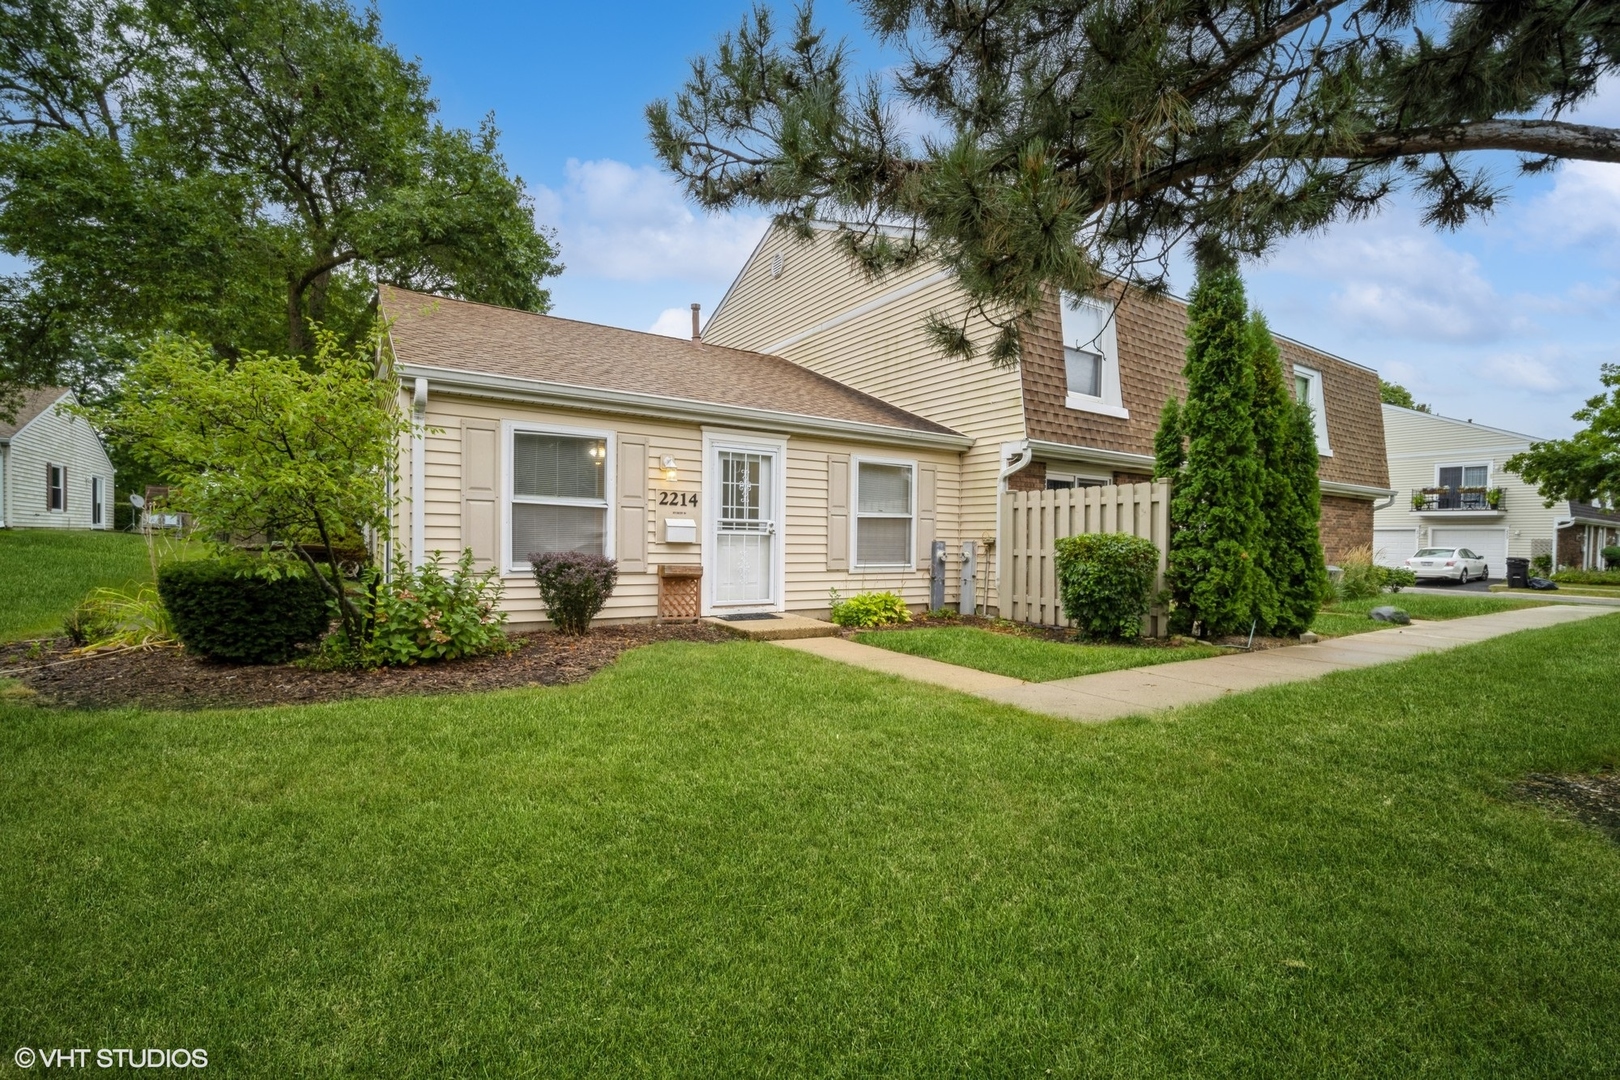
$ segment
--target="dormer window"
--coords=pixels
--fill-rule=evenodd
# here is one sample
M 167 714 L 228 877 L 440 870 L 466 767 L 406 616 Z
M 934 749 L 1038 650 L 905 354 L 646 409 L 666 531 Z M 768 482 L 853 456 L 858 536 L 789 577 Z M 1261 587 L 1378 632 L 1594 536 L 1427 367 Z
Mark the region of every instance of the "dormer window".
M 1066 385 L 1065 406 L 1070 409 L 1123 418 L 1130 416 L 1121 401 L 1117 339 L 1113 305 L 1093 298 L 1078 298 L 1064 293 L 1061 302 L 1062 337 Z
M 1318 371 L 1296 365 L 1293 370 L 1295 396 L 1297 401 L 1308 406 L 1312 413 L 1319 456 L 1332 457 L 1328 436 L 1322 374 Z

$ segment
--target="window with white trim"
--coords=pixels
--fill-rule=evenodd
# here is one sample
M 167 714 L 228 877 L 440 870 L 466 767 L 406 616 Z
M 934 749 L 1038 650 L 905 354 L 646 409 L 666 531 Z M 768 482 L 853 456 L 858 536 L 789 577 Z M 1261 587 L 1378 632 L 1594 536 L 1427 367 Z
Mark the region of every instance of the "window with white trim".
M 1117 338 L 1113 305 L 1105 301 L 1063 294 L 1061 301 L 1061 328 L 1066 386 L 1065 406 L 1071 409 L 1126 418 L 1130 415 L 1122 404 L 1120 383 Z
M 103 524 L 104 512 L 104 495 L 103 482 L 101 476 L 91 476 L 91 526 L 99 526 Z
M 914 510 L 915 506 L 914 489 L 915 469 L 914 464 L 856 459 L 855 566 L 859 569 L 909 567 L 913 564 Z
M 531 554 L 573 551 L 606 556 L 609 503 L 607 498 L 608 440 L 601 436 L 518 429 L 512 432 L 510 451 L 511 470 L 509 567 L 525 567 Z
M 65 512 L 66 498 L 65 466 L 47 464 L 47 507 L 49 512 Z
M 1296 365 L 1293 370 L 1295 397 L 1298 402 L 1311 408 L 1319 456 L 1333 456 L 1328 438 L 1322 374 L 1318 371 Z

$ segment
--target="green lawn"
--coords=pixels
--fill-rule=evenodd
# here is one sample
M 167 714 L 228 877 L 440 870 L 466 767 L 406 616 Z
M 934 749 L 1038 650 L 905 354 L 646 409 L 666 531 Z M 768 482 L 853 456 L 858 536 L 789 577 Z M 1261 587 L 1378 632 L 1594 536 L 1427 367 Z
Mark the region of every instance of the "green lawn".
M 0 1044 L 29 1046 L 204 1047 L 217 1076 L 885 1075 L 1407 1077 L 1612 1076 L 1620 1044 L 1620 844 L 1508 796 L 1520 775 L 1620 763 L 1620 618 L 1608 617 L 1246 695 L 1165 716 L 1094 725 L 1067 724 L 761 644 L 668 644 L 633 653 L 585 685 L 494 694 L 201 714 L 50 711 L 0 703 Z
M 1338 602 L 1321 610 L 1310 629 L 1323 637 L 1340 636 L 1388 628 L 1388 624 L 1369 619 L 1368 614 L 1373 608 L 1386 605 L 1400 608 L 1416 620 L 1446 620 L 1530 607 L 1546 606 L 1546 602 L 1475 594 L 1452 596 L 1442 596 L 1400 592 L 1367 599 Z
M 1024 635 L 999 633 L 971 627 L 933 627 L 917 629 L 863 632 L 854 637 L 860 643 L 1034 682 L 1046 681 L 1160 663 L 1217 655 L 1226 650 L 1200 645 L 1173 647 L 1150 645 L 1128 646 L 1086 645 L 1053 641 Z
M 34 529 L 0 529 L 0 618 L 0 641 L 59 634 L 63 617 L 95 587 L 116 587 L 151 580 L 146 544 L 140 536 L 125 533 Z

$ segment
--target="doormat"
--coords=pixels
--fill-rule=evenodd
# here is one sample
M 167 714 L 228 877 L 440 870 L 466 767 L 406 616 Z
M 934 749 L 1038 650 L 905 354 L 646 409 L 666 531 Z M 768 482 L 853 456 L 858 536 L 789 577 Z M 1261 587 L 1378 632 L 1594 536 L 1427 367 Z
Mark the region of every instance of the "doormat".
M 717 617 L 722 621 L 734 622 L 764 620 L 778 620 L 781 616 L 765 612 L 755 612 L 751 613 L 741 613 L 726 615 Z

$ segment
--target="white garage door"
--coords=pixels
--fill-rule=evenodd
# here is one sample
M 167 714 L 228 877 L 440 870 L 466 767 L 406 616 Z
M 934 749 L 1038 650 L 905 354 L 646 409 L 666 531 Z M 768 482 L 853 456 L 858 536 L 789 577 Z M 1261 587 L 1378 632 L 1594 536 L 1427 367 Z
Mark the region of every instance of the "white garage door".
M 1507 554 L 1507 530 L 1502 528 L 1435 527 L 1431 529 L 1431 545 L 1437 547 L 1463 547 L 1470 548 L 1486 560 L 1490 578 L 1504 578 L 1506 573 L 1505 561 Z
M 1374 530 L 1373 544 L 1376 562 L 1380 565 L 1388 567 L 1404 567 L 1406 559 L 1412 556 L 1417 548 L 1417 528 L 1382 528 Z

